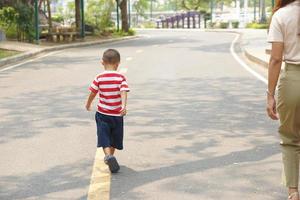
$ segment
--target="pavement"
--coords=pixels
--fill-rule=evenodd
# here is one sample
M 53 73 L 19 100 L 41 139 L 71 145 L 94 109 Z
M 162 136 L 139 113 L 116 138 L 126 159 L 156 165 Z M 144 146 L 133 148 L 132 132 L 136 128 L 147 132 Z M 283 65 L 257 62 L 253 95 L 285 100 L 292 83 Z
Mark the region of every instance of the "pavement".
M 267 38 L 267 30 L 263 29 L 262 30 L 258 29 L 245 29 L 240 31 L 243 35 L 242 44 L 244 51 L 244 52 L 248 59 L 267 68 L 268 68 L 268 65 L 270 57 L 271 44 L 266 42 Z
M 266 79 L 266 69 L 259 66 L 242 63 L 243 53 L 235 33 L 207 32 L 199 30 L 140 30 L 140 37 L 132 40 L 67 49 L 9 68 L 0 68 L 0 116 L 0 158 L 0 200 L 17 199 L 27 200 L 36 199 L 48 200 L 58 199 L 85 199 L 94 200 L 90 192 L 97 191 L 105 192 L 105 196 L 97 195 L 102 200 L 169 200 L 215 200 L 219 199 L 230 200 L 240 199 L 255 200 L 281 200 L 286 198 L 285 190 L 281 185 L 281 159 L 277 123 L 269 120 L 265 112 L 265 83 L 258 78 L 257 74 Z M 101 150 L 96 150 L 96 129 L 94 121 L 94 112 L 85 112 L 84 104 L 88 94 L 87 88 L 97 73 L 102 71 L 99 54 L 108 48 L 117 48 L 122 56 L 120 71 L 126 74 L 131 89 L 128 100 L 128 114 L 125 119 L 125 150 L 116 154 L 121 167 L 120 173 L 110 176 L 103 165 Z M 99 179 L 95 184 L 94 177 Z
M 93 39 L 89 38 L 84 40 L 79 40 L 75 42 L 71 43 L 62 43 L 58 44 L 54 43 L 44 43 L 40 45 L 26 43 L 13 41 L 1 41 L 0 44 L 0 48 L 3 49 L 11 50 L 16 51 L 20 51 L 21 53 L 14 56 L 9 57 L 0 59 L 0 67 L 17 63 L 30 58 L 35 57 L 41 54 L 46 53 L 62 50 L 69 48 L 76 48 L 88 46 L 93 45 L 102 44 L 120 41 L 125 40 L 134 39 L 138 37 L 139 36 L 129 36 L 125 37 L 115 38 L 97 39 Z
M 250 60 L 264 67 L 268 67 L 269 58 L 270 56 L 269 52 L 271 48 L 270 44 L 266 42 L 267 34 L 267 29 L 229 29 L 225 30 L 223 29 L 221 30 L 211 30 L 214 31 L 221 31 L 234 32 L 242 34 L 242 43 L 241 43 L 245 56 Z M 22 52 L 22 54 L 14 56 L 13 58 L 1 59 L 0 62 L 0 67 L 9 64 L 15 63 L 47 51 L 53 51 L 62 49 L 67 48 L 71 48 L 83 46 L 88 45 L 97 44 L 105 42 L 111 42 L 112 40 L 110 39 L 106 41 L 105 39 L 100 39 L 102 40 L 93 41 L 79 42 L 71 44 L 53 44 L 46 43 L 42 45 L 38 45 L 20 42 L 12 41 L 4 41 L 0 42 L 0 48 Z M 116 39 L 117 41 L 121 39 Z M 123 39 L 128 39 L 127 37 Z

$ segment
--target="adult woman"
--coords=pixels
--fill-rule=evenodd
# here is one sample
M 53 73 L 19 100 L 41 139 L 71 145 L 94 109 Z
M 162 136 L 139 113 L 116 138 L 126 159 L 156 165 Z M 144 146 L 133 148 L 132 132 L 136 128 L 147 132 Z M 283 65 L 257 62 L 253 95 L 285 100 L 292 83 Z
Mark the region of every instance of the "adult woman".
M 298 190 L 299 166 L 300 144 L 300 18 L 300 0 L 279 0 L 272 19 L 269 32 L 268 41 L 272 43 L 271 59 L 269 65 L 269 72 L 267 98 L 267 111 L 270 118 L 274 120 L 280 119 L 280 124 L 279 131 L 281 139 L 282 154 L 284 170 L 283 169 L 284 175 L 283 180 L 289 191 L 289 199 L 294 200 L 300 200 Z M 284 69 L 281 74 L 278 89 L 278 102 L 275 101 L 275 91 L 281 69 L 282 59 L 286 63 Z

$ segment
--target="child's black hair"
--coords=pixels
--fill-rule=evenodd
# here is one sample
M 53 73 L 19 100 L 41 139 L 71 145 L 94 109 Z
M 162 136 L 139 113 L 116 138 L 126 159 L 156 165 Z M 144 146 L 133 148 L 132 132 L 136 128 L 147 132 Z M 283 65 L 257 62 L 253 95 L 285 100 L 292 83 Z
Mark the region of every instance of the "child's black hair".
M 120 59 L 120 54 L 117 50 L 113 49 L 109 49 L 107 50 L 103 53 L 103 57 L 102 59 L 105 63 L 110 64 L 115 64 L 119 63 L 121 58 Z

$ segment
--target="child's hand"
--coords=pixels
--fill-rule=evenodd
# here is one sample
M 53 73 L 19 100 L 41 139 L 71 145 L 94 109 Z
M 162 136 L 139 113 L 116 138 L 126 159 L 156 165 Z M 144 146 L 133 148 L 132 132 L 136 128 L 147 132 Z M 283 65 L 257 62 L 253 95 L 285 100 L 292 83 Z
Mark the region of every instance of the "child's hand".
M 91 105 L 86 105 L 86 109 L 87 111 L 91 111 Z
M 126 107 L 124 108 L 122 108 L 121 113 L 120 111 L 121 116 L 125 116 L 127 113 Z

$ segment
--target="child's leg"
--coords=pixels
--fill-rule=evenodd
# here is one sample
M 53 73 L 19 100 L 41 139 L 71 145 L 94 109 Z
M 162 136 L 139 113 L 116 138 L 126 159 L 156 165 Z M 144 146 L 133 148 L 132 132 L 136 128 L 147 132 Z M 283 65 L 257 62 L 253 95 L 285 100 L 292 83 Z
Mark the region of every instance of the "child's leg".
M 108 166 L 111 172 L 114 173 L 118 172 L 120 168 L 120 167 L 116 159 L 113 155 L 115 151 L 115 148 L 111 147 L 105 147 L 107 148 L 103 148 L 103 150 L 105 154 L 104 161 Z
M 114 151 L 114 149 L 112 152 L 111 147 L 106 147 L 104 148 L 103 149 L 105 156 L 109 155 L 113 155 Z
M 112 154 L 113 156 L 115 152 L 115 148 L 114 147 L 110 147 L 111 156 Z
M 114 155 L 115 151 L 115 148 L 113 147 L 105 147 L 107 148 L 103 148 L 104 154 L 107 155 Z

